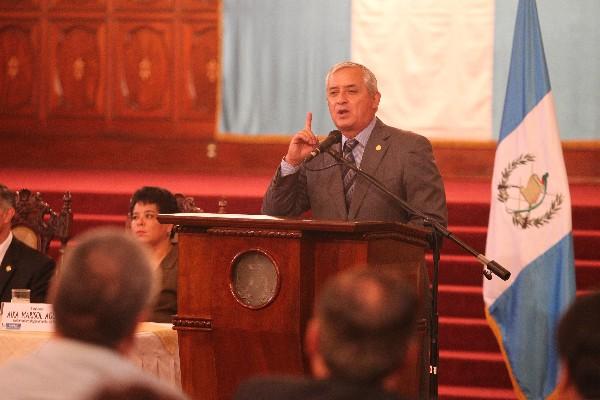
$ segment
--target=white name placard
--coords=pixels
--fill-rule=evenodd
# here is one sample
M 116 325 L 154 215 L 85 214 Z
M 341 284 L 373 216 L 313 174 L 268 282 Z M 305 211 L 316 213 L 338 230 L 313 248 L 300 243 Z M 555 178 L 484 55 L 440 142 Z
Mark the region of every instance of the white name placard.
M 54 330 L 54 322 L 55 318 L 53 309 L 51 304 L 35 303 L 13 303 L 3 302 L 2 307 L 1 328 L 6 330 L 21 331 L 29 331 L 48 332 Z

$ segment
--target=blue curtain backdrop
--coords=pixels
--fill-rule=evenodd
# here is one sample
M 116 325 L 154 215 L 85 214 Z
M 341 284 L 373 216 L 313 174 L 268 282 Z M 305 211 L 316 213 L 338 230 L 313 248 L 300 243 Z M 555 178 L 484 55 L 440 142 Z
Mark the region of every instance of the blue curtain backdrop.
M 223 0 L 222 86 L 222 102 L 220 120 L 220 132 L 254 135 L 292 134 L 304 126 L 306 112 L 313 111 L 313 132 L 324 135 L 334 128 L 328 114 L 325 98 L 325 75 L 331 65 L 350 58 L 350 0 Z
M 324 95 L 324 79 L 327 69 L 336 62 L 351 58 L 351 0 L 223 0 L 223 22 L 221 110 L 219 128 L 220 132 L 253 136 L 266 135 L 291 135 L 303 126 L 306 111 L 313 111 L 313 128 L 316 133 L 325 134 L 333 128 L 327 110 Z M 600 25 L 596 22 L 600 12 L 600 0 L 543 0 L 538 2 L 538 7 L 549 72 L 552 77 L 552 85 L 562 140 L 600 140 L 600 38 Z M 507 81 L 512 37 L 516 12 L 517 0 L 500 0 L 495 2 L 494 76 L 493 85 L 493 138 L 497 139 Z

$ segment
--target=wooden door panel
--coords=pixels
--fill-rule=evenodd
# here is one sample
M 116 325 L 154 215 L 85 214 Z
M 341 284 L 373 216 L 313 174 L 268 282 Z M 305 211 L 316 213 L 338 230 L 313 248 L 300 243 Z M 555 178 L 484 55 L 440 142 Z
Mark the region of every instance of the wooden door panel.
M 39 90 L 39 75 L 38 36 L 39 28 L 34 21 L 18 21 L 14 22 L 0 21 L 0 113 L 14 115 L 33 115 L 37 105 L 37 94 Z
M 126 117 L 161 117 L 165 118 L 170 116 L 172 88 L 172 25 L 163 22 L 135 23 L 122 22 L 118 25 L 116 49 L 115 115 Z
M 220 68 L 217 37 L 218 31 L 215 22 L 198 22 L 192 21 L 183 23 L 182 58 L 182 76 L 183 86 L 180 91 L 181 95 L 179 103 L 179 109 L 183 118 L 188 119 L 200 119 L 215 122 L 217 97 L 217 87 L 220 76 Z
M 58 21 L 50 24 L 50 56 L 49 71 L 50 75 L 49 100 L 49 115 L 74 116 L 96 116 L 101 117 L 105 108 L 105 72 L 106 52 L 105 47 L 106 27 L 102 21 L 87 21 L 83 22 L 67 21 Z

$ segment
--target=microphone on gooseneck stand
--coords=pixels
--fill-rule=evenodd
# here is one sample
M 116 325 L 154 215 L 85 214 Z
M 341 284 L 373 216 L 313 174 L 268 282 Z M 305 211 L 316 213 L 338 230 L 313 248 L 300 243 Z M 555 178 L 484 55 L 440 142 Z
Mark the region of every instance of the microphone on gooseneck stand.
M 324 151 L 325 151 L 334 144 L 341 142 L 341 137 L 342 133 L 338 130 L 334 130 L 329 133 L 328 137 L 315 148 L 304 160 L 304 162 L 308 162 Z

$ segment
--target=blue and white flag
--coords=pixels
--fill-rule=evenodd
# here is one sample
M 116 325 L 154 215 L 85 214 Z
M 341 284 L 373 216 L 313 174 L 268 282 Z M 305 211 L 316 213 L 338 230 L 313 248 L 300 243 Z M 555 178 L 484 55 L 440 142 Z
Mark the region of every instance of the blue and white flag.
M 484 282 L 484 297 L 487 319 L 498 340 L 506 361 L 516 394 L 519 398 L 542 399 L 551 395 L 556 388 L 559 362 L 554 339 L 555 328 L 562 313 L 574 298 L 575 287 L 570 195 L 540 29 L 535 0 L 519 0 L 507 89 L 492 182 L 492 198 L 486 249 L 486 255 L 511 271 L 511 279 L 505 282 L 496 278 Z

